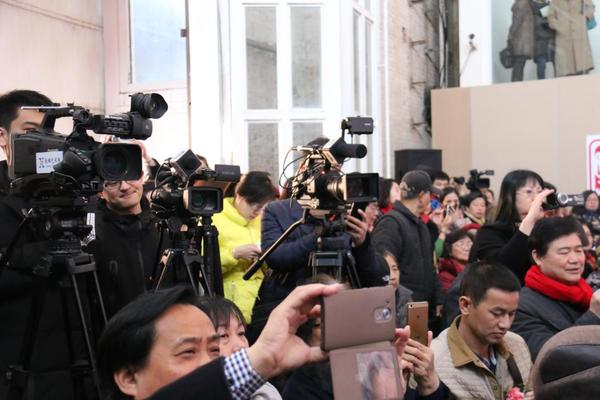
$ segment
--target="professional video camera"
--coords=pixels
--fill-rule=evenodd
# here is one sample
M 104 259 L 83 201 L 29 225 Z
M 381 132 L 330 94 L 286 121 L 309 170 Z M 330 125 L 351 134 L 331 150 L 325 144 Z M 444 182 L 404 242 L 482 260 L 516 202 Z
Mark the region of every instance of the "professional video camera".
M 65 317 L 65 332 L 69 332 L 73 326 L 81 326 L 87 352 L 87 360 L 72 360 L 78 368 L 73 370 L 74 397 L 85 398 L 83 381 L 86 375 L 95 375 L 96 367 L 93 336 L 89 321 L 107 322 L 93 255 L 82 252 L 82 242 L 93 227 L 87 223 L 87 217 L 94 195 L 101 191 L 103 180 L 137 180 L 142 176 L 141 148 L 134 144 L 100 144 L 87 134 L 87 130 L 126 138 L 147 139 L 152 133 L 152 118 L 160 118 L 169 108 L 160 94 L 132 94 L 130 111 L 122 114 L 104 116 L 91 114 L 87 109 L 76 105 L 21 108 L 45 113 L 40 129 L 21 134 L 11 134 L 12 164 L 8 167 L 11 180 L 11 194 L 23 198 L 29 211 L 0 260 L 0 274 L 6 267 L 33 276 L 33 296 L 18 365 L 11 365 L 9 377 L 11 392 L 24 394 L 29 374 L 28 367 L 36 356 L 33 350 L 38 321 L 43 312 L 45 292 L 50 285 L 48 279 L 57 281 L 62 290 L 72 290 L 73 297 L 63 297 L 62 312 Z M 73 119 L 73 129 L 70 135 L 64 136 L 54 131 L 56 118 L 69 117 Z M 75 299 L 79 321 L 70 321 L 67 299 Z M 80 287 L 92 281 L 90 296 L 80 291 Z M 74 354 L 74 339 L 67 335 L 69 353 Z M 18 249 L 23 254 L 28 253 L 28 261 L 12 255 Z M 91 318 L 91 310 L 98 310 L 97 318 Z M 90 304 L 84 305 L 86 297 Z
M 361 144 L 350 144 L 345 142 L 344 135 L 347 130 L 350 135 L 372 133 L 373 125 L 372 118 L 351 117 L 341 122 L 342 136 L 335 140 L 331 140 L 322 145 L 295 146 L 290 150 L 303 153 L 299 169 L 292 179 L 292 190 L 291 197 L 296 199 L 303 208 L 311 210 L 313 215 L 320 213 L 345 211 L 355 203 L 364 203 L 377 201 L 379 176 L 375 173 L 360 173 L 344 174 L 341 170 L 343 162 L 348 158 L 364 158 L 367 153 L 367 147 Z
M 490 186 L 490 182 L 489 178 L 481 178 L 484 176 L 494 176 L 494 170 L 487 170 L 479 171 L 474 169 L 469 171 L 470 176 L 467 182 L 466 181 L 466 186 L 469 190 L 474 191 L 481 191 L 481 189 L 488 189 Z
M 303 217 L 291 225 L 258 259 L 245 273 L 243 278 L 247 280 L 257 271 L 268 256 L 299 226 L 307 222 L 317 223 L 321 228 L 317 244 L 317 251 L 310 252 L 309 265 L 314 276 L 325 272 L 341 282 L 346 275 L 354 288 L 361 286 L 355 266 L 354 259 L 350 250 L 327 251 L 322 248 L 323 238 L 345 231 L 345 220 L 347 211 L 359 204 L 365 205 L 378 200 L 379 194 L 379 176 L 375 173 L 358 173 L 344 174 L 341 169 L 343 162 L 349 158 L 364 158 L 368 151 L 365 145 L 348 143 L 344 140 L 345 132 L 350 135 L 361 134 L 373 134 L 373 118 L 351 117 L 341 123 L 342 136 L 338 139 L 302 146 L 293 147 L 289 150 L 302 153 L 298 170 L 291 179 L 291 198 L 296 200 L 304 210 Z
M 179 276 L 184 276 L 198 294 L 202 292 L 212 295 L 223 295 L 223 288 L 218 239 L 218 232 L 212 223 L 212 215 L 221 212 L 223 208 L 223 199 L 222 184 L 240 181 L 240 167 L 232 165 L 215 165 L 214 171 L 203 164 L 199 157 L 189 149 L 176 157 L 166 160 L 157 173 L 155 187 L 151 194 L 151 209 L 161 220 L 161 230 L 168 229 L 173 247 L 165 251 L 158 266 L 162 269 L 156 283 L 156 289 L 160 287 L 167 273 L 172 272 L 177 282 Z M 196 236 L 200 219 L 201 236 Z M 200 256 L 199 247 L 203 250 Z
M 228 165 L 215 165 L 214 171 L 202 165 L 202 161 L 191 150 L 187 150 L 176 157 L 166 160 L 157 173 L 155 189 L 151 193 L 152 210 L 159 218 L 164 219 L 174 216 L 185 218 L 195 216 L 213 215 L 222 211 L 223 207 L 223 196 L 221 187 L 217 186 L 217 182 L 238 182 L 240 178 L 240 166 Z M 201 182 L 208 182 L 204 185 L 196 186 Z M 213 182 L 212 186 L 209 182 Z

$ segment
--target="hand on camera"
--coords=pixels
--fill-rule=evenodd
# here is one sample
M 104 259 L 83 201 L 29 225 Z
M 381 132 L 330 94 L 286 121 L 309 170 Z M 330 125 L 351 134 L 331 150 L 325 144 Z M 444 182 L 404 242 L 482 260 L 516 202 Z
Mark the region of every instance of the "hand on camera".
M 249 261 L 259 257 L 262 253 L 261 249 L 258 245 L 254 244 L 246 244 L 233 249 L 233 257 L 238 260 L 241 259 Z
M 545 213 L 542 207 L 542 205 L 548 195 L 552 194 L 555 191 L 551 189 L 543 189 L 540 193 L 536 195 L 529 208 L 529 210 L 526 216 L 521 223 L 519 228 L 521 232 L 528 236 L 529 236 L 536 222 L 543 218 L 544 218 Z
M 368 231 L 367 214 L 362 210 L 358 208 L 358 212 L 361 217 L 361 219 L 348 215 L 346 219 L 346 224 L 347 232 L 352 236 L 352 242 L 355 247 L 359 247 L 365 242 Z

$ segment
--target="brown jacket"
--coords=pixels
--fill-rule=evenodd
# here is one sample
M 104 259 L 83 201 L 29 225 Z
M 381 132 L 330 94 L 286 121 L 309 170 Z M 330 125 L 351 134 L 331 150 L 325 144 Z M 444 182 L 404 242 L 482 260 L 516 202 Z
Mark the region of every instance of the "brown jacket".
M 441 381 L 444 382 L 456 399 L 504 400 L 508 391 L 513 387 L 513 379 L 509 371 L 507 360 L 512 356 L 518 368 L 524 383 L 528 382 L 532 364 L 530 355 L 526 344 L 522 338 L 512 332 L 508 332 L 501 342 L 495 346 L 497 362 L 495 374 L 489 370 L 474 352 L 467 345 L 458 331 L 459 316 L 453 322 L 450 327 L 445 330 L 432 342 L 431 347 L 434 353 L 435 368 Z
M 556 41 L 555 46 L 556 50 L 555 59 L 556 76 L 564 76 L 585 73 L 594 68 L 594 66 L 591 48 L 587 30 L 586 19 L 590 19 L 594 17 L 595 6 L 592 0 L 554 0 L 550 3 L 549 10 L 548 19 L 550 27 L 556 31 Z
M 529 0 L 516 0 L 512 7 L 512 23 L 509 30 L 508 41 L 514 56 L 525 56 L 532 59 L 534 55 L 534 18 L 533 11 L 529 3 Z

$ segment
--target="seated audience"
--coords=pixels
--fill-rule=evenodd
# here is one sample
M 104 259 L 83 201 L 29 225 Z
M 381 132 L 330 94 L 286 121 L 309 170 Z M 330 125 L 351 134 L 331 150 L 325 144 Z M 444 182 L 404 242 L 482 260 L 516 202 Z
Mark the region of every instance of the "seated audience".
M 473 243 L 473 239 L 472 235 L 463 229 L 459 229 L 449 234 L 444 243 L 444 250 L 438 266 L 439 273 L 438 276 L 442 290 L 445 295 L 456 277 L 464 268 L 468 261 L 469 252 Z
M 454 399 L 491 399 L 504 400 L 506 394 L 511 388 L 528 382 L 531 365 L 531 359 L 527 346 L 521 337 L 509 331 L 518 305 L 520 284 L 515 275 L 502 265 L 484 262 L 469 265 L 466 270 L 461 284 L 459 302 L 460 312 L 449 328 L 444 330 L 431 344 L 435 357 L 435 368 L 441 380 L 449 389 Z
M 396 328 L 405 327 L 407 323 L 406 316 L 406 304 L 412 301 L 412 291 L 400 284 L 400 270 L 393 254 L 385 250 L 383 257 L 390 271 L 388 284 L 395 288 L 396 314 Z
M 526 340 L 534 360 L 545 342 L 557 333 L 572 326 L 600 324 L 600 291 L 593 294 L 592 290 L 582 277 L 585 259 L 583 244 L 586 240 L 580 224 L 575 219 L 554 217 L 541 220 L 535 226 L 530 237 L 531 254 L 535 263 L 527 273 L 525 280 L 525 287 L 521 292 L 521 297 L 513 329 Z
M 249 280 L 243 280 L 242 276 L 255 259 L 262 255 L 260 230 L 262 211 L 267 203 L 275 199 L 277 195 L 272 179 L 267 172 L 257 171 L 250 171 L 242 177 L 235 189 L 235 196 L 223 199 L 223 212 L 214 215 L 213 222 L 219 232 L 219 244 L 220 258 L 223 275 L 223 287 L 225 297 L 233 301 L 241 309 L 246 321 L 250 322 L 252 310 L 264 275 L 262 270 L 258 270 Z
M 379 193 L 378 206 L 381 214 L 385 214 L 393 208 L 393 204 L 400 199 L 400 189 L 398 183 L 392 179 L 380 178 L 379 181 Z
M 507 174 L 502 181 L 495 220 L 479 229 L 471 251 L 469 261 L 483 260 L 493 262 L 499 262 L 510 268 L 522 282 L 531 264 L 528 246 L 528 238 L 535 223 L 544 217 L 544 211 L 541 206 L 545 199 L 552 191 L 543 189 L 544 183 L 541 177 L 537 173 L 527 170 L 515 170 Z
M 600 230 L 600 200 L 598 195 L 595 191 L 591 190 L 587 190 L 582 193 L 584 200 L 584 205 L 573 208 L 573 213 L 577 218 L 581 220 L 589 223 L 592 225 L 593 229 Z
M 211 320 L 219 338 L 219 343 L 220 355 L 224 357 L 228 357 L 238 351 L 249 347 L 249 343 L 245 335 L 246 325 L 242 311 L 230 300 L 225 298 L 215 297 L 203 297 L 198 300 L 198 306 Z M 281 400 L 281 396 L 275 387 L 267 382 L 251 395 L 251 400 Z
M 486 221 L 486 212 L 487 202 L 486 198 L 484 194 L 480 192 L 472 192 L 461 199 L 461 201 L 465 217 L 469 219 L 471 223 L 479 224 L 479 226 L 483 226 Z
M 541 349 L 532 370 L 532 382 L 536 400 L 590 399 L 600 399 L 600 326 L 580 326 L 566 329 L 553 336 Z

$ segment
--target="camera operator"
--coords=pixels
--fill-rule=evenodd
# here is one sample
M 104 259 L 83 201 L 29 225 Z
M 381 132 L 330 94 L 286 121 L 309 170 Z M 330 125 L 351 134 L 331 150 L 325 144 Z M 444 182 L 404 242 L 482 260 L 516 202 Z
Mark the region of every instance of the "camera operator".
M 265 261 L 271 270 L 270 275 L 266 276 L 261 286 L 253 311 L 253 325 L 251 333 L 253 339 L 266 321 L 271 310 L 278 304 L 297 286 L 305 282 L 311 273 L 308 265 L 310 253 L 318 249 L 318 240 L 322 240 L 322 249 L 330 251 L 351 249 L 356 262 L 356 268 L 362 287 L 386 285 L 383 277 L 389 274 L 386 266 L 375 263 L 375 254 L 368 231 L 367 216 L 364 211 L 359 210 L 360 219 L 347 214 L 345 222 L 345 231 L 326 237 L 321 237 L 323 225 L 315 222 L 306 222 L 291 233 L 287 238 Z M 274 201 L 268 204 L 263 213 L 261 233 L 261 246 L 264 252 L 276 241 L 287 228 L 303 216 L 304 210 L 295 199 Z
M 0 331 L 0 373 L 3 377 L 7 376 L 9 366 L 18 363 L 33 295 L 39 288 L 30 275 L 14 271 L 14 269 L 27 269 L 36 264 L 45 250 L 41 244 L 34 242 L 35 235 L 29 227 L 21 236 L 10 261 L 13 269 L 5 270 L 0 270 L 0 320 L 2 324 Z M 58 285 L 49 282 L 44 299 L 45 312 L 41 316 L 36 332 L 37 341 L 30 346 L 34 356 L 29 367 L 31 372 L 24 398 L 31 399 L 54 398 L 73 399 L 70 364 Z M 13 161 L 10 140 L 10 135 L 23 133 L 41 126 L 44 114 L 33 110 L 20 110 L 21 106 L 45 106 L 52 105 L 51 100 L 38 92 L 26 90 L 15 90 L 0 97 L 0 145 L 7 158 L 1 173 L 7 185 L 2 188 L 7 190 L 9 181 L 6 172 Z M 7 194 L 0 199 L 0 247 L 4 253 L 25 216 L 26 202 L 21 198 Z M 3 378 L 0 382 L 0 398 L 6 398 L 8 391 L 8 381 Z M 78 327 L 72 327 L 71 335 L 76 339 L 82 339 L 77 334 Z M 80 357 L 80 352 L 78 347 L 75 351 L 75 357 Z M 70 311 L 75 312 L 73 304 L 69 303 Z
M 158 255 L 171 245 L 167 235 L 160 235 L 157 225 L 158 220 L 151 212 L 148 201 L 143 194 L 143 177 L 129 181 L 105 181 L 103 187 L 95 217 L 95 238 L 87 245 L 87 251 L 95 256 L 101 288 L 107 312 L 109 317 L 140 294 L 154 287 L 154 274 L 157 270 Z

